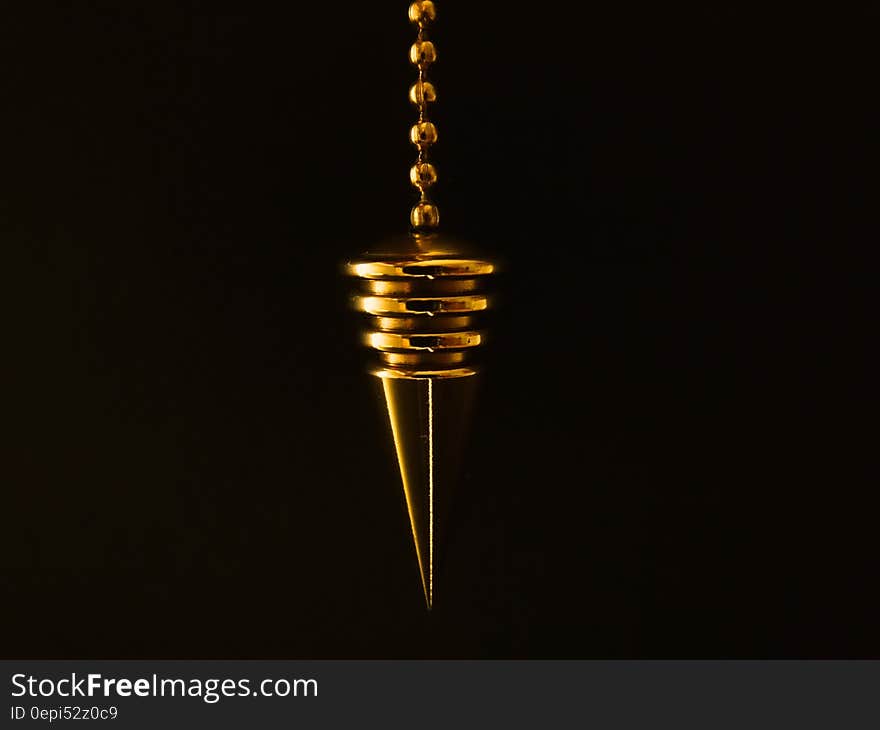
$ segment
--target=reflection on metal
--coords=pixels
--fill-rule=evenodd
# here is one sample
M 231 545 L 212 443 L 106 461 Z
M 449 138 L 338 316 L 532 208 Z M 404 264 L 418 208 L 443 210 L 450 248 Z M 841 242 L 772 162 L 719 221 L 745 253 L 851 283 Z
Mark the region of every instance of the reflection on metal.
M 433 607 L 437 554 L 447 517 L 451 495 L 456 482 L 479 368 L 477 354 L 486 337 L 479 319 L 492 302 L 485 288 L 495 266 L 487 260 L 465 255 L 464 248 L 433 235 L 417 235 L 391 242 L 348 263 L 347 274 L 357 278 L 359 290 L 353 298 L 354 308 L 365 315 L 364 343 L 375 353 L 372 373 L 380 382 L 400 471 L 427 608 Z M 375 295 L 379 288 L 395 294 L 390 298 Z
M 477 354 L 486 337 L 480 321 L 491 302 L 486 290 L 487 278 L 496 270 L 493 263 L 438 235 L 439 210 L 428 195 L 439 176 L 428 155 L 439 137 L 436 126 L 428 119 L 428 107 L 436 102 L 438 92 L 427 76 L 437 57 L 437 49 L 427 35 L 437 15 L 432 0 L 417 0 L 409 6 L 409 19 L 417 28 L 417 38 L 410 50 L 410 60 L 419 72 L 409 97 L 419 113 L 409 138 L 419 152 L 409 178 L 420 198 L 410 212 L 411 234 L 367 252 L 347 264 L 347 273 L 359 282 L 353 305 L 367 320 L 362 340 L 374 353 L 373 373 L 381 384 L 401 476 L 427 607 L 433 607 L 436 563 L 453 486 L 456 482 L 478 369 Z

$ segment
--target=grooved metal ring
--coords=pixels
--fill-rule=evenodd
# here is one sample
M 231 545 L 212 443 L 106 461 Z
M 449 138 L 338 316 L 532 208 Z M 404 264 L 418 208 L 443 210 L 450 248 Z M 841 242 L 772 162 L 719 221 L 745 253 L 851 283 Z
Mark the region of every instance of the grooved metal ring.
M 378 315 L 393 314 L 409 314 L 429 316 L 436 314 L 484 311 L 488 308 L 488 297 L 480 295 L 463 296 L 406 298 L 386 297 L 356 297 L 354 306 L 360 311 Z
M 379 279 L 401 277 L 421 277 L 428 278 L 462 276 L 477 276 L 493 274 L 495 267 L 491 262 L 481 260 L 464 258 L 438 258 L 419 260 L 408 259 L 395 261 L 379 261 L 353 262 L 348 265 L 349 273 L 362 278 L 373 279 Z
M 364 338 L 367 345 L 379 350 L 425 350 L 430 351 L 452 349 L 470 348 L 479 346 L 484 340 L 482 333 L 475 331 L 439 333 L 406 333 L 376 332 L 366 332 Z

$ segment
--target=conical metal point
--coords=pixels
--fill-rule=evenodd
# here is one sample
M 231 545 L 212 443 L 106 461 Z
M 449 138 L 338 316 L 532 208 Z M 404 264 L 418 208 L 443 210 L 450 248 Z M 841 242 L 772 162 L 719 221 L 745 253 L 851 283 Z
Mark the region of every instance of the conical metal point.
M 446 524 L 459 473 L 476 382 L 477 374 L 450 378 L 401 378 L 385 373 L 379 377 L 401 477 L 427 609 L 431 610 L 434 602 L 435 576 L 440 551 L 446 532 Z
M 377 377 L 398 464 L 427 610 L 434 606 L 438 558 L 444 544 L 446 521 L 457 482 L 478 375 L 475 353 L 485 340 L 485 332 L 479 327 L 481 314 L 488 308 L 487 279 L 495 270 L 493 263 L 466 253 L 464 248 L 432 236 L 412 236 L 367 253 L 347 265 L 348 273 L 359 279 L 359 289 L 353 300 L 355 308 L 367 316 L 363 340 L 377 355 L 373 374 Z

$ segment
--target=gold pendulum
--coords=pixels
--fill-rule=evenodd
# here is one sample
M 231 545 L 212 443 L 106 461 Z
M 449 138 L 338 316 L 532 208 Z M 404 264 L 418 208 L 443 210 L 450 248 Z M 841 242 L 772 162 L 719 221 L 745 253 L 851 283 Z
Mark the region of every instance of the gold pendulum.
M 371 249 L 347 264 L 347 272 L 359 280 L 353 305 L 367 317 L 363 342 L 375 352 L 375 364 L 372 372 L 381 388 L 402 481 L 427 608 L 433 607 L 436 558 L 464 444 L 464 438 L 478 372 L 477 349 L 484 342 L 485 334 L 479 327 L 481 314 L 488 308 L 487 279 L 496 269 L 492 262 L 472 256 L 464 246 L 438 235 L 439 211 L 428 195 L 438 176 L 429 159 L 429 151 L 438 139 L 437 128 L 428 118 L 428 109 L 436 100 L 436 91 L 426 74 L 437 58 L 436 48 L 427 33 L 436 16 L 434 2 L 423 0 L 411 3 L 408 16 L 419 32 L 409 57 L 419 75 L 408 96 L 418 111 L 418 119 L 410 131 L 410 140 L 419 152 L 409 178 L 419 193 L 419 200 L 410 212 L 410 234 Z

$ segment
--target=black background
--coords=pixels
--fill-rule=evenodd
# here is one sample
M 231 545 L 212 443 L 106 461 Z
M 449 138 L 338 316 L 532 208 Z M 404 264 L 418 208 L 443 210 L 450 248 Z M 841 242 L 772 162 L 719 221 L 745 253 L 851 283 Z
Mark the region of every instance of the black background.
M 449 2 L 438 3 L 438 195 L 446 229 L 507 260 L 504 296 L 434 613 L 424 611 L 408 527 L 378 410 L 361 367 L 338 264 L 349 254 L 403 229 L 411 200 L 407 50 L 413 36 L 403 3 L 248 4 L 223 2 L 34 4 L 3 13 L 3 152 L 0 198 L 9 303 L 4 349 L 9 455 L 3 489 L 3 653 L 10 657 L 180 658 L 609 657 L 878 657 L 876 512 L 864 466 L 877 438 L 868 396 L 871 274 L 858 249 L 876 246 L 876 14 L 698 8 Z

